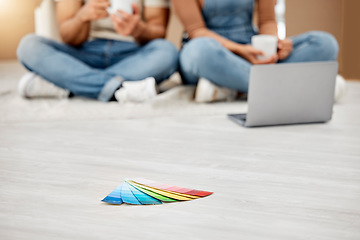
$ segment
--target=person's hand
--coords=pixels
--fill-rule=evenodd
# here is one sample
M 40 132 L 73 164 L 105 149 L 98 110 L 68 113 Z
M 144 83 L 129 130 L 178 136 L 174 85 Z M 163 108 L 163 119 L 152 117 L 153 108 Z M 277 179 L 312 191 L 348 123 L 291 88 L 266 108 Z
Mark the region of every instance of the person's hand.
M 239 45 L 237 51 L 235 52 L 238 56 L 239 55 L 251 63 L 255 65 L 258 64 L 267 64 L 276 63 L 278 60 L 278 58 L 276 54 L 275 54 L 267 59 L 261 60 L 260 60 L 256 57 L 259 55 L 264 56 L 265 54 L 260 50 L 256 49 L 250 45 Z
M 141 18 L 141 15 L 139 7 L 137 4 L 133 3 L 132 6 L 133 10 L 133 14 L 129 14 L 121 10 L 117 10 L 117 13 L 111 15 L 111 19 L 114 26 L 116 32 L 124 36 L 134 36 L 134 37 L 140 34 L 142 30 L 142 27 L 144 23 Z
M 278 50 L 277 54 L 279 59 L 282 60 L 286 59 L 291 53 L 293 48 L 293 44 L 291 40 L 287 38 L 283 40 L 278 40 Z
M 106 9 L 111 6 L 109 0 L 90 0 L 79 10 L 78 15 L 79 19 L 84 22 L 89 21 L 93 21 L 104 18 L 108 17 L 109 15 Z

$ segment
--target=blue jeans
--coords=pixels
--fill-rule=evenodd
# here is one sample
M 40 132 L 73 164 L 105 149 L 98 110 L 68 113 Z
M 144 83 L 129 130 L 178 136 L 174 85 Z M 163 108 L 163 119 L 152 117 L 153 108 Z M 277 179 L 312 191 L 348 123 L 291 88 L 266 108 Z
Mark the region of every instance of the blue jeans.
M 196 38 L 185 45 L 180 54 L 180 71 L 185 84 L 197 84 L 199 78 L 203 77 L 218 85 L 246 93 L 248 89 L 250 70 L 252 64 L 228 50 L 215 40 L 211 38 Z M 281 63 L 309 62 L 314 61 L 333 61 L 337 59 L 338 51 L 338 45 L 335 39 L 332 35 L 322 32 L 310 32 L 292 38 L 293 44 L 293 50 L 289 57 L 279 62 Z
M 203 77 L 218 85 L 237 90 L 243 92 L 247 92 L 251 65 L 248 61 L 226 49 L 214 39 L 205 37 L 191 40 L 185 44 L 180 53 L 180 71 L 185 84 L 197 84 L 199 78 Z M 250 44 L 252 36 L 256 34 L 256 30 L 252 24 L 252 20 L 255 0 L 204 0 L 204 4 L 202 8 L 202 15 L 207 28 L 228 39 L 240 44 Z M 331 61 L 336 60 L 338 53 L 338 45 L 336 39 L 331 35 L 327 33 L 318 31 L 314 31 L 290 38 L 293 42 L 293 50 L 287 59 L 278 62 L 282 63 L 307 62 L 314 61 Z
M 154 77 L 158 83 L 163 81 L 176 71 L 178 66 L 178 52 L 173 44 L 163 39 L 154 40 L 143 46 L 139 46 L 136 42 L 127 42 L 101 39 L 85 42 L 81 47 L 75 47 L 60 43 L 41 37 L 34 35 L 27 35 L 21 41 L 17 50 L 18 59 L 26 68 L 58 86 L 62 88 L 67 89 L 75 95 L 96 99 L 103 101 L 108 101 L 113 97 L 114 93 L 121 85 L 123 80 L 128 81 L 132 81 L 141 80 L 147 77 Z

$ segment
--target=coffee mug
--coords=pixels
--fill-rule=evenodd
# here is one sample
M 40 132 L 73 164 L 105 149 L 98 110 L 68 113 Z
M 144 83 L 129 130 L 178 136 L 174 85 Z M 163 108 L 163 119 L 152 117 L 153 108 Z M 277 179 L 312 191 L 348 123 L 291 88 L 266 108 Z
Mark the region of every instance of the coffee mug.
M 112 13 L 116 13 L 117 10 L 121 10 L 129 14 L 133 14 L 132 3 L 136 1 L 132 0 L 111 0 L 111 6 L 108 10 L 108 12 Z
M 260 35 L 256 35 L 252 37 L 252 46 L 257 49 L 262 51 L 265 55 L 259 55 L 257 56 L 258 60 L 263 60 L 267 59 L 277 53 L 278 38 L 276 36 L 270 35 L 266 35 L 262 34 Z

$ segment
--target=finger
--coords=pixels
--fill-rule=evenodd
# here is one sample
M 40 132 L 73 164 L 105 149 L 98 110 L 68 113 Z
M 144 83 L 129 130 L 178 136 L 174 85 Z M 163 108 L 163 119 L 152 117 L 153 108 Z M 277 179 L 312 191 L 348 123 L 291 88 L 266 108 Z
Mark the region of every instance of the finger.
M 276 54 L 267 59 L 262 60 L 258 60 L 257 63 L 258 64 L 269 64 L 276 63 L 278 61 L 278 57 Z
M 292 52 L 292 49 L 288 48 L 289 49 L 283 49 L 282 51 L 288 55 Z
M 249 56 L 249 62 L 255 65 L 260 64 L 264 64 L 269 62 L 269 59 L 261 60 L 258 59 L 257 56 Z
M 117 18 L 121 19 L 123 22 L 130 23 L 131 18 L 127 17 L 125 17 L 119 13 L 116 13 Z
M 116 14 L 117 17 L 122 19 L 126 22 L 130 22 L 131 18 L 131 15 L 127 14 L 127 13 L 120 10 L 117 10 L 115 14 Z
M 279 59 L 277 55 L 276 56 L 276 57 L 270 59 L 266 62 L 263 64 L 273 64 L 277 63 Z
M 112 17 L 113 17 L 115 22 L 119 25 L 123 25 L 125 23 L 123 19 L 115 14 L 113 14 Z
M 292 44 L 287 44 L 289 43 L 285 44 L 281 44 L 283 45 L 280 47 L 278 47 L 278 51 L 283 51 L 284 50 L 291 51 L 292 49 Z
M 95 10 L 95 13 L 98 15 L 105 16 L 103 15 L 108 16 L 108 11 L 103 9 L 99 9 Z
M 292 47 L 293 45 L 293 44 L 292 40 L 289 40 L 289 38 L 286 42 L 286 46 Z
M 104 18 L 106 18 L 108 15 L 107 11 L 106 13 L 101 12 L 97 12 L 95 11 L 92 15 L 92 20 L 96 20 Z
M 122 19 L 117 16 L 118 15 L 112 14 L 111 17 L 111 19 L 114 25 L 115 24 L 117 26 L 123 26 L 124 23 L 123 23 Z
M 111 14 L 110 17 L 110 18 L 113 23 L 113 24 L 117 24 L 117 16 L 115 14 Z
M 99 19 L 108 17 L 109 14 L 106 12 L 99 12 L 97 13 L 96 14 L 96 18 Z
M 132 3 L 133 15 L 140 15 L 140 10 L 139 6 L 135 3 Z
M 118 12 L 117 11 L 111 15 L 114 15 L 114 18 L 118 20 L 125 20 L 124 16 L 123 16 Z
M 289 51 L 282 51 L 278 53 L 279 59 L 282 60 L 288 57 L 290 53 Z
M 258 49 L 253 47 L 250 45 L 246 45 L 246 49 L 249 54 L 258 55 L 264 56 L 265 54 L 264 52 Z
M 125 28 L 123 24 L 119 24 L 115 23 L 114 26 L 114 27 L 117 32 L 122 34 L 123 33 L 124 29 Z
M 259 65 L 262 64 L 273 64 L 277 62 L 275 61 L 270 61 L 266 60 L 268 61 L 262 60 L 258 60 L 255 64 Z
M 93 0 L 91 1 L 87 1 L 87 4 L 92 4 L 90 5 L 96 6 L 98 4 L 102 3 L 106 3 L 110 4 L 109 0 Z
M 95 8 L 100 9 L 105 9 L 111 6 L 109 2 L 97 2 L 94 4 Z
M 292 45 L 288 44 L 284 46 L 283 49 L 292 49 Z
M 287 58 L 288 57 L 284 55 L 280 56 L 279 54 L 279 60 L 283 60 Z
M 269 59 L 269 60 L 276 61 L 274 62 L 278 61 L 278 55 L 276 53 L 272 55 Z
M 280 60 L 283 60 L 284 56 L 285 55 L 283 51 L 279 51 L 281 52 L 278 52 L 278 56 Z
M 261 62 L 261 61 L 257 59 L 254 59 L 254 60 L 250 62 L 255 65 L 264 64 L 262 63 Z
M 117 12 L 118 13 L 126 19 L 130 18 L 131 16 L 131 15 L 122 10 L 118 9 Z
M 250 56 L 248 60 L 250 63 L 256 65 L 258 61 L 259 60 L 255 57 Z
M 282 44 L 284 47 L 291 45 L 291 42 L 289 41 L 283 41 Z
M 277 54 L 275 54 L 269 61 L 269 63 L 277 63 L 279 60 L 279 58 Z
M 266 54 L 262 51 L 258 49 L 253 48 L 252 53 L 256 54 L 257 55 L 265 56 Z
M 257 55 L 265 56 L 266 55 L 263 51 L 253 48 L 251 51 L 252 54 Z

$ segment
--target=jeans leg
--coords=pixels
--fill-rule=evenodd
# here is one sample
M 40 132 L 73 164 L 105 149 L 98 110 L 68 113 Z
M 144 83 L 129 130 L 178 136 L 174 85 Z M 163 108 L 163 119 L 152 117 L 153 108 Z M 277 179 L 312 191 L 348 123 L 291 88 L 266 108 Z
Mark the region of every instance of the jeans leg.
M 121 81 L 115 74 L 91 67 L 74 56 L 78 55 L 84 57 L 84 53 L 73 47 L 63 44 L 41 37 L 34 35 L 28 35 L 22 39 L 17 50 L 18 59 L 22 63 L 30 70 L 38 74 L 47 80 L 58 86 L 69 90 L 76 95 L 95 99 L 99 97 L 104 87 L 107 92 L 102 95 L 100 100 L 107 101 L 111 98 L 116 89 L 120 87 Z M 88 57 L 92 57 L 90 54 Z
M 244 92 L 248 92 L 248 86 L 251 64 L 247 61 L 228 50 L 215 40 L 211 38 L 196 38 L 185 45 L 180 54 L 180 65 L 182 77 L 186 84 L 196 84 L 199 78 L 203 77 L 220 86 Z
M 107 68 L 105 71 L 107 73 L 120 76 L 127 81 L 132 81 L 141 80 L 148 77 L 154 77 L 158 83 L 166 79 L 177 70 L 178 64 L 178 52 L 174 45 L 168 41 L 163 39 L 156 39 L 143 46 L 138 49 L 131 55 Z
M 325 32 L 317 31 L 312 31 L 290 38 L 293 42 L 293 50 L 287 59 L 280 61 L 280 63 L 310 62 L 315 61 L 334 61 L 337 59 L 339 48 L 338 44 L 335 38 L 330 34 Z

